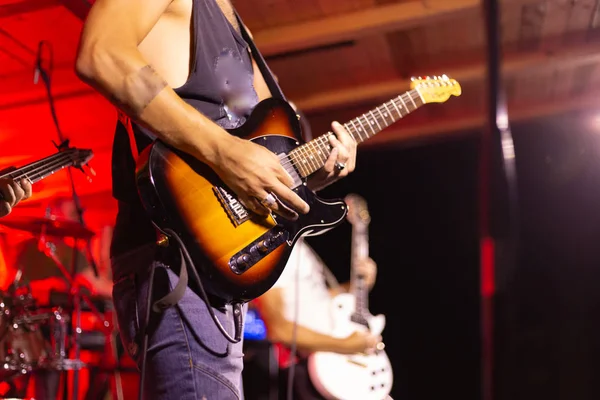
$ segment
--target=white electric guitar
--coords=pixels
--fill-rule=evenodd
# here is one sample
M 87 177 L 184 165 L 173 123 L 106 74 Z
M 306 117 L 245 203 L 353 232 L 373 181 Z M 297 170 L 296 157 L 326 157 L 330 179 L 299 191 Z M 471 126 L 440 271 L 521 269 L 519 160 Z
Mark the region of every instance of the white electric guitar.
M 375 353 L 370 355 L 360 354 L 349 355 L 327 352 L 315 352 L 308 357 L 308 368 L 311 381 L 320 394 L 328 399 L 343 400 L 382 400 L 388 398 L 393 382 L 393 374 L 389 359 L 382 346 Z M 368 289 L 362 277 L 357 274 L 355 266 L 358 261 L 368 257 L 368 226 L 370 222 L 370 216 L 364 199 L 358 195 L 352 194 L 345 197 L 348 207 L 348 220 L 352 225 L 351 292 L 338 295 L 333 300 L 331 311 L 334 323 L 333 337 L 346 337 L 358 330 L 369 330 L 376 335 L 380 335 L 385 327 L 385 315 L 372 316 L 368 308 Z

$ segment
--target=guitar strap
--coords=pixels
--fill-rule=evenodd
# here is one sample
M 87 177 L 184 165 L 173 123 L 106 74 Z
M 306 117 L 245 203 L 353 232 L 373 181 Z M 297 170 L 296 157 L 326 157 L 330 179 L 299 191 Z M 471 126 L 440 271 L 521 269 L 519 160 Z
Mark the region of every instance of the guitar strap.
M 243 38 L 247 43 L 249 47 L 252 58 L 254 58 L 265 81 L 271 93 L 272 97 L 287 101 L 279 85 L 274 78 L 274 75 L 266 63 L 262 55 L 256 46 L 253 40 L 242 21 L 236 10 L 235 13 L 241 32 Z

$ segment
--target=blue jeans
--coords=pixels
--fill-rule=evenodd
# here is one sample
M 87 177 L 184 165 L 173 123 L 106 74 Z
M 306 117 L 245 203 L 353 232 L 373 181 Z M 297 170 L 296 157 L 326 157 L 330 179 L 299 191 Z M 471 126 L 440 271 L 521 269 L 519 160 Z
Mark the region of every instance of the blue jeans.
M 149 342 L 146 363 L 144 398 L 150 400 L 242 400 L 241 377 L 243 363 L 242 342 L 232 344 L 222 335 L 209 315 L 206 303 L 187 286 L 184 296 L 177 304 L 158 313 L 152 311 L 148 328 Z M 112 259 L 113 275 L 115 281 L 113 289 L 113 300 L 118 322 L 121 339 L 127 352 L 137 363 L 140 368 L 142 345 L 141 328 L 145 321 L 150 269 L 155 268 L 153 301 L 160 299 L 176 285 L 178 277 L 170 266 L 180 262 L 173 259 L 167 261 L 157 254 L 161 251 L 155 244 L 144 246 Z M 233 336 L 234 324 L 231 305 L 221 308 L 212 308 L 228 333 Z

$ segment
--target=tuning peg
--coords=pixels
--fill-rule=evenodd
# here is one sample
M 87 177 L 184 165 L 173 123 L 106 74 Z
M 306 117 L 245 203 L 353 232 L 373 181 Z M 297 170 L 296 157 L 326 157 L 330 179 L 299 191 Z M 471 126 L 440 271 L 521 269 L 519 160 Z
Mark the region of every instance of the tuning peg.
M 84 166 L 88 168 L 89 174 L 82 166 L 78 166 L 77 169 L 81 171 L 85 175 L 88 182 L 90 183 L 94 180 L 91 178 L 96 176 L 96 173 L 94 169 L 88 164 Z

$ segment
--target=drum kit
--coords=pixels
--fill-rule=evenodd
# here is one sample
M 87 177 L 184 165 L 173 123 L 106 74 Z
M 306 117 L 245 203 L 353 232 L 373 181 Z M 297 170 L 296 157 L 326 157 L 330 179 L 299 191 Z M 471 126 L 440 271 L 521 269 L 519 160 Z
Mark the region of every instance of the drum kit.
M 0 292 L 0 382 L 10 385 L 12 381 L 39 371 L 55 371 L 64 372 L 71 371 L 73 375 L 72 386 L 64 398 L 75 399 L 78 392 L 77 374 L 80 369 L 93 367 L 82 361 L 80 351 L 94 341 L 93 336 L 98 337 L 98 328 L 93 332 L 84 332 L 81 326 L 82 311 L 92 314 L 100 327 L 100 340 L 95 339 L 96 345 L 104 339 L 106 343 L 113 341 L 116 336 L 111 318 L 106 317 L 107 311 L 112 305 L 109 299 L 93 298 L 84 293 L 80 286 L 75 283 L 75 267 L 70 271 L 61 262 L 55 253 L 55 247 L 52 242 L 53 238 L 72 238 L 76 240 L 88 240 L 93 236 L 93 232 L 78 223 L 65 220 L 55 220 L 46 218 L 12 217 L 0 219 L 0 226 L 30 233 L 40 240 L 38 246 L 54 263 L 67 283 L 67 291 L 51 291 L 46 304 L 41 304 L 32 291 L 30 283 L 22 279 L 23 270 L 17 270 L 15 278 L 7 289 Z M 86 333 L 95 333 L 96 335 L 85 337 Z M 114 354 L 114 360 L 119 360 L 118 356 Z M 106 364 L 101 369 L 106 370 Z M 119 368 L 115 365 L 113 371 Z M 5 394 L 0 393 L 0 399 Z

